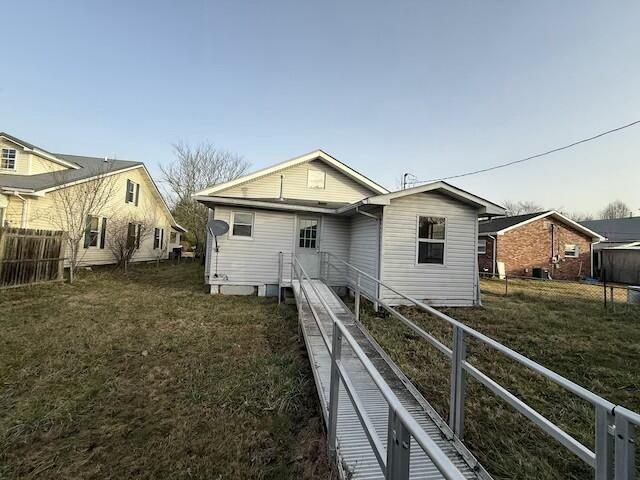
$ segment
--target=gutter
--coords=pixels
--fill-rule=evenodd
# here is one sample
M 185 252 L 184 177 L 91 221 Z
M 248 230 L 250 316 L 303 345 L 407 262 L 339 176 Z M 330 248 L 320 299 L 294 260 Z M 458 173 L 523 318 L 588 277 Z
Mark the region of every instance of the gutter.
M 12 195 L 20 199 L 23 203 L 22 202 L 21 223 L 21 228 L 26 228 L 27 222 L 27 199 L 26 199 L 17 191 L 13 191 Z

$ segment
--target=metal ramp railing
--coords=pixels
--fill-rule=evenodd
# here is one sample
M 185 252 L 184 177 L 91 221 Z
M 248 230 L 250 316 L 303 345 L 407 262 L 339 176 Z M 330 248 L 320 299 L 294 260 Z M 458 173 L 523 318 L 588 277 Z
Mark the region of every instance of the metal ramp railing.
M 329 450 L 335 459 L 337 446 L 338 408 L 338 399 L 340 387 L 344 388 L 374 453 L 384 478 L 388 480 L 408 480 L 410 472 L 410 446 L 412 437 L 436 468 L 443 479 L 450 480 L 463 480 L 467 478 L 418 423 L 406 409 L 344 324 L 334 313 L 294 254 L 292 261 L 292 280 L 299 282 L 300 291 L 311 311 L 325 347 L 330 356 L 331 365 L 328 413 L 328 434 Z M 343 345 L 347 345 L 355 354 L 386 401 L 388 408 L 387 444 L 385 448 L 366 410 L 363 402 L 342 359 Z M 315 299 L 319 299 L 321 306 L 331 318 L 333 327 L 331 341 L 320 319 L 320 315 L 313 303 Z
M 517 352 L 428 305 L 405 294 L 343 260 L 328 252 L 321 252 L 321 273 L 327 278 L 332 267 L 346 278 L 347 287 L 354 292 L 354 316 L 359 322 L 361 297 L 365 297 L 376 305 L 380 306 L 430 344 L 451 361 L 451 386 L 448 425 L 460 442 L 464 439 L 465 372 L 471 376 L 557 441 L 593 469 L 595 480 L 633 480 L 635 476 L 635 428 L 640 426 L 640 415 L 621 406 L 614 404 Z M 587 447 L 466 360 L 465 336 L 472 337 L 591 404 L 595 410 L 595 452 Z M 449 324 L 453 329 L 452 349 L 447 346 L 367 289 L 363 290 L 361 286 L 363 278 L 387 289 L 416 307 Z

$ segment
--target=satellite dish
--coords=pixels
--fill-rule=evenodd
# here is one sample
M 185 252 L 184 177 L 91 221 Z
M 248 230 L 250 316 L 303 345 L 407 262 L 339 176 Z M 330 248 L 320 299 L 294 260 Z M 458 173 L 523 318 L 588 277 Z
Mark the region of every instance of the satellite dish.
M 229 229 L 229 225 L 227 222 L 220 220 L 212 220 L 207 223 L 207 228 L 210 234 L 216 237 L 225 234 Z

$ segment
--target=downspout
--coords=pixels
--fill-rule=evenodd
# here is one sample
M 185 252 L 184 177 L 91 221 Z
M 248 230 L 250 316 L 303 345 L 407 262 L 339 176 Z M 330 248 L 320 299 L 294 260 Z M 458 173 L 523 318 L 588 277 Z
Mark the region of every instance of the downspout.
M 22 202 L 21 223 L 21 228 L 27 228 L 27 199 L 24 198 L 21 194 L 14 190 L 13 195 L 14 196 L 20 199 L 23 203 Z
M 491 235 L 487 235 L 489 236 L 487 237 L 492 239 L 492 277 L 495 277 L 496 270 L 497 246 L 497 238 Z

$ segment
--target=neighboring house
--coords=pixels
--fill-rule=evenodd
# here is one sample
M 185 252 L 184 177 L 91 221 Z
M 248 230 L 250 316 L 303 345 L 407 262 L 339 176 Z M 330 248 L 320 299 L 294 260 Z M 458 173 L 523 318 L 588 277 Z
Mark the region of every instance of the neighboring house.
M 495 218 L 479 222 L 479 231 L 478 260 L 481 272 L 503 275 L 524 276 L 540 276 L 557 279 L 574 279 L 592 275 L 592 249 L 594 244 L 604 239 L 602 236 L 555 211 L 547 211 L 516 216 Z
M 594 275 L 600 276 L 601 266 L 603 265 L 602 258 L 602 250 L 617 247 L 633 246 L 634 242 L 640 242 L 640 217 L 630 217 L 628 218 L 614 219 L 596 220 L 580 222 L 582 225 L 603 235 L 606 239 L 594 246 Z
M 207 243 L 206 282 L 211 285 L 211 293 L 277 294 L 280 251 L 288 260 L 294 253 L 312 278 L 319 277 L 319 251 L 328 252 L 409 295 L 436 305 L 473 305 L 479 303 L 477 259 L 476 254 L 478 216 L 504 215 L 504 208 L 443 182 L 436 182 L 400 191 L 391 192 L 321 150 L 315 151 L 200 192 L 194 198 L 213 209 L 212 217 L 230 224 L 229 232 L 216 239 L 220 250 L 216 252 L 211 237 Z M 402 298 L 362 277 L 362 289 L 392 304 L 402 303 Z M 329 278 L 333 286 L 346 284 L 343 274 L 332 270 Z M 291 271 L 288 263 L 284 270 Z
M 112 193 L 100 212 L 94 212 L 85 219 L 86 229 L 78 258 L 80 265 L 107 264 L 116 261 L 109 247 L 109 229 L 120 219 L 131 218 L 153 222 L 149 227 L 150 235 L 140 239 L 138 249 L 134 255 L 133 262 L 167 257 L 173 233 L 184 231 L 174 220 L 168 208 L 143 163 L 137 162 L 52 153 L 5 133 L 0 132 L 0 226 L 57 230 L 65 230 L 65 216 L 60 206 L 62 197 L 73 198 L 74 189 L 101 176 L 110 176 L 108 184 Z M 128 225 L 133 241 L 136 235 L 136 223 Z

